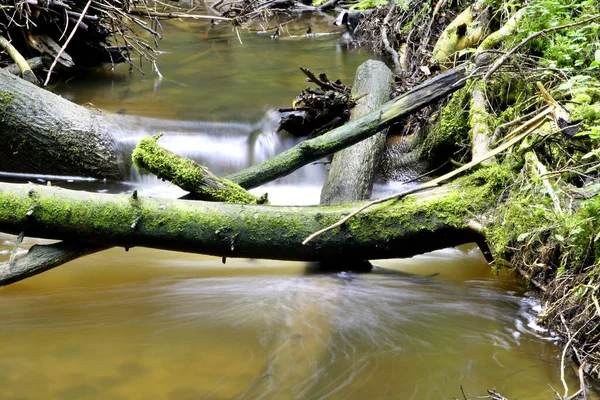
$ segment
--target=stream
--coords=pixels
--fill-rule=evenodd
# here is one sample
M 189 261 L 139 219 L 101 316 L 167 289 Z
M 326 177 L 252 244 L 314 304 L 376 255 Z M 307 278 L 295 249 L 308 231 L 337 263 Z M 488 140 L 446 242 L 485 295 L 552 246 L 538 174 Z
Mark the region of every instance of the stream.
M 461 384 L 467 394 L 481 395 L 494 388 L 509 399 L 548 399 L 564 389 L 560 377 L 560 350 L 553 337 L 535 324 L 535 316 L 542 308 L 506 273 L 495 276 L 474 244 L 404 259 L 373 261 L 378 267 L 371 274 L 321 273 L 312 264 L 266 260 L 228 259 L 224 266 L 220 258 L 140 248 L 106 250 L 2 289 L 0 304 L 0 399 L 443 399 L 462 398 Z M 199 161 L 221 176 L 267 159 L 298 141 L 272 133 L 278 120 L 277 107 L 289 107 L 294 97 L 307 85 L 297 66 L 304 66 L 350 85 L 357 66 L 371 56 L 366 50 L 349 50 L 338 34 L 305 38 L 308 25 L 316 33 L 334 32 L 333 16 L 308 13 L 288 25 L 278 40 L 272 40 L 269 34 L 241 31 L 242 45 L 230 25 L 193 21 L 162 22 L 165 33 L 158 62 L 162 80 L 145 64 L 146 75 L 128 72 L 128 67 L 106 68 L 56 84 L 53 90 L 78 104 L 90 103 L 106 112 L 119 113 L 128 128 L 115 133 L 126 152 L 143 136 L 164 132 L 159 144 Z M 327 173 L 323 164 L 306 166 L 289 176 L 253 190 L 257 194 L 268 192 L 272 204 L 318 205 L 320 189 Z M 114 183 L 75 178 L 30 176 L 27 180 L 44 184 L 48 179 L 65 187 L 115 193 L 138 190 L 139 194 L 175 198 L 185 193 L 176 187 L 133 170 L 127 182 Z M 8 259 L 17 238 L 0 233 L 0 262 Z M 568 365 L 565 378 L 572 394 L 580 383 Z M 399 188 L 395 181 L 378 186 L 381 193 Z M 40 241 L 26 238 L 24 248 Z

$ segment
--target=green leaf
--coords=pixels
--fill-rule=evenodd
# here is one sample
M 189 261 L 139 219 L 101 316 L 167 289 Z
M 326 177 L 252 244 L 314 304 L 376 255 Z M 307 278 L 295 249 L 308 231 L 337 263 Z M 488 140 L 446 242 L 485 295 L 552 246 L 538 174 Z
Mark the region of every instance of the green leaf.
M 564 237 L 562 235 L 556 234 L 555 233 L 555 237 L 558 241 L 563 242 L 565 241 Z
M 600 49 L 597 49 L 595 52 L 595 62 L 599 64 L 600 64 Z

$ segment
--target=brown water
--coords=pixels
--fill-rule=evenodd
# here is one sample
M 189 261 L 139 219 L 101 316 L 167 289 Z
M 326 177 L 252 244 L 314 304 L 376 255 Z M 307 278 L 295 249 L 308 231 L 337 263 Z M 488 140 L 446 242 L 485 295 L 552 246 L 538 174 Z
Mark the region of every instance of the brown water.
M 448 249 L 407 260 L 390 260 L 374 262 L 383 267 L 370 274 L 321 274 L 305 263 L 256 260 L 228 260 L 226 266 L 217 258 L 139 248 L 113 249 L 78 260 L 41 275 L 0 290 L 0 399 L 448 399 L 461 396 L 460 385 L 469 393 L 481 395 L 493 387 L 509 398 L 546 399 L 553 397 L 549 384 L 561 392 L 559 351 L 548 334 L 541 332 L 532 321 L 540 306 L 514 285 L 511 277 L 494 277 L 478 250 L 468 245 L 458 249 Z M 123 143 L 134 142 L 141 134 L 167 130 L 165 141 L 173 148 L 194 157 L 223 173 L 243 167 L 294 143 L 267 132 L 275 119 L 268 110 L 287 104 L 305 84 L 295 69 L 300 64 L 350 82 L 356 67 L 368 54 L 346 50 L 338 44 L 339 37 L 270 39 L 268 35 L 242 33 L 242 46 L 227 25 L 212 26 L 197 22 L 165 22 L 166 35 L 158 65 L 165 79 L 126 73 L 127 68 L 63 82 L 55 89 L 78 103 L 91 102 L 104 110 L 125 112 L 137 128 L 123 134 Z M 324 175 L 323 166 L 312 166 L 266 187 L 277 204 L 315 204 Z M 133 174 L 131 180 L 120 185 L 89 181 L 83 186 L 92 190 L 127 191 L 138 188 L 142 193 L 173 197 L 181 192 L 152 178 Z M 328 18 L 308 15 L 305 20 L 289 27 L 292 34 L 301 34 L 310 23 L 316 33 L 330 30 Z M 7 260 L 16 238 L 0 234 L 0 261 Z M 566 380 L 572 389 L 578 385 L 570 368 Z M 247 140 L 256 130 L 264 132 L 259 140 Z

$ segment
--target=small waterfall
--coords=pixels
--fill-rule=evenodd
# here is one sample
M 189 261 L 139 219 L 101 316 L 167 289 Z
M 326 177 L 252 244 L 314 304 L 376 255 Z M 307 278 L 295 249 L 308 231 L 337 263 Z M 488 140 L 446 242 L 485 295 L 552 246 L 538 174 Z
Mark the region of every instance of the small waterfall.
M 159 141 L 160 145 L 177 154 L 192 159 L 198 163 L 207 166 L 215 175 L 224 176 L 262 162 L 299 143 L 302 139 L 284 136 L 276 132 L 280 114 L 274 110 L 269 110 L 261 120 L 254 124 L 235 122 L 177 121 L 130 116 L 119 116 L 118 120 L 122 130 L 115 134 L 121 144 L 124 154 L 124 159 L 129 160 L 131 152 L 142 137 L 163 133 Z M 320 190 L 326 174 L 322 163 L 306 166 L 288 176 L 253 190 L 253 192 L 261 194 L 267 191 L 272 204 L 318 204 Z M 167 182 L 161 182 L 154 175 L 141 173 L 132 165 L 130 178 L 134 187 L 148 195 L 176 197 L 186 193 Z

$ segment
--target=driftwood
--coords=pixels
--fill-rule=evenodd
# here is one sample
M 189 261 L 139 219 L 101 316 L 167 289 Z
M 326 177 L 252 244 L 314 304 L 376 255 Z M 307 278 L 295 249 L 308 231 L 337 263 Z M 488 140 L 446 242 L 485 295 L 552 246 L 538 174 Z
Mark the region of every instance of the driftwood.
M 372 190 L 374 178 L 374 172 L 385 144 L 386 137 L 385 132 L 379 132 L 371 137 L 340 151 L 335 154 L 321 193 L 321 204 L 339 204 L 369 199 Z M 362 116 L 373 110 L 378 108 L 383 104 L 388 101 L 392 93 L 394 80 L 392 72 L 382 62 L 370 60 L 361 65 L 357 70 L 356 77 L 352 90 L 352 95 L 356 98 L 360 97 L 356 106 L 351 110 L 352 119 Z

